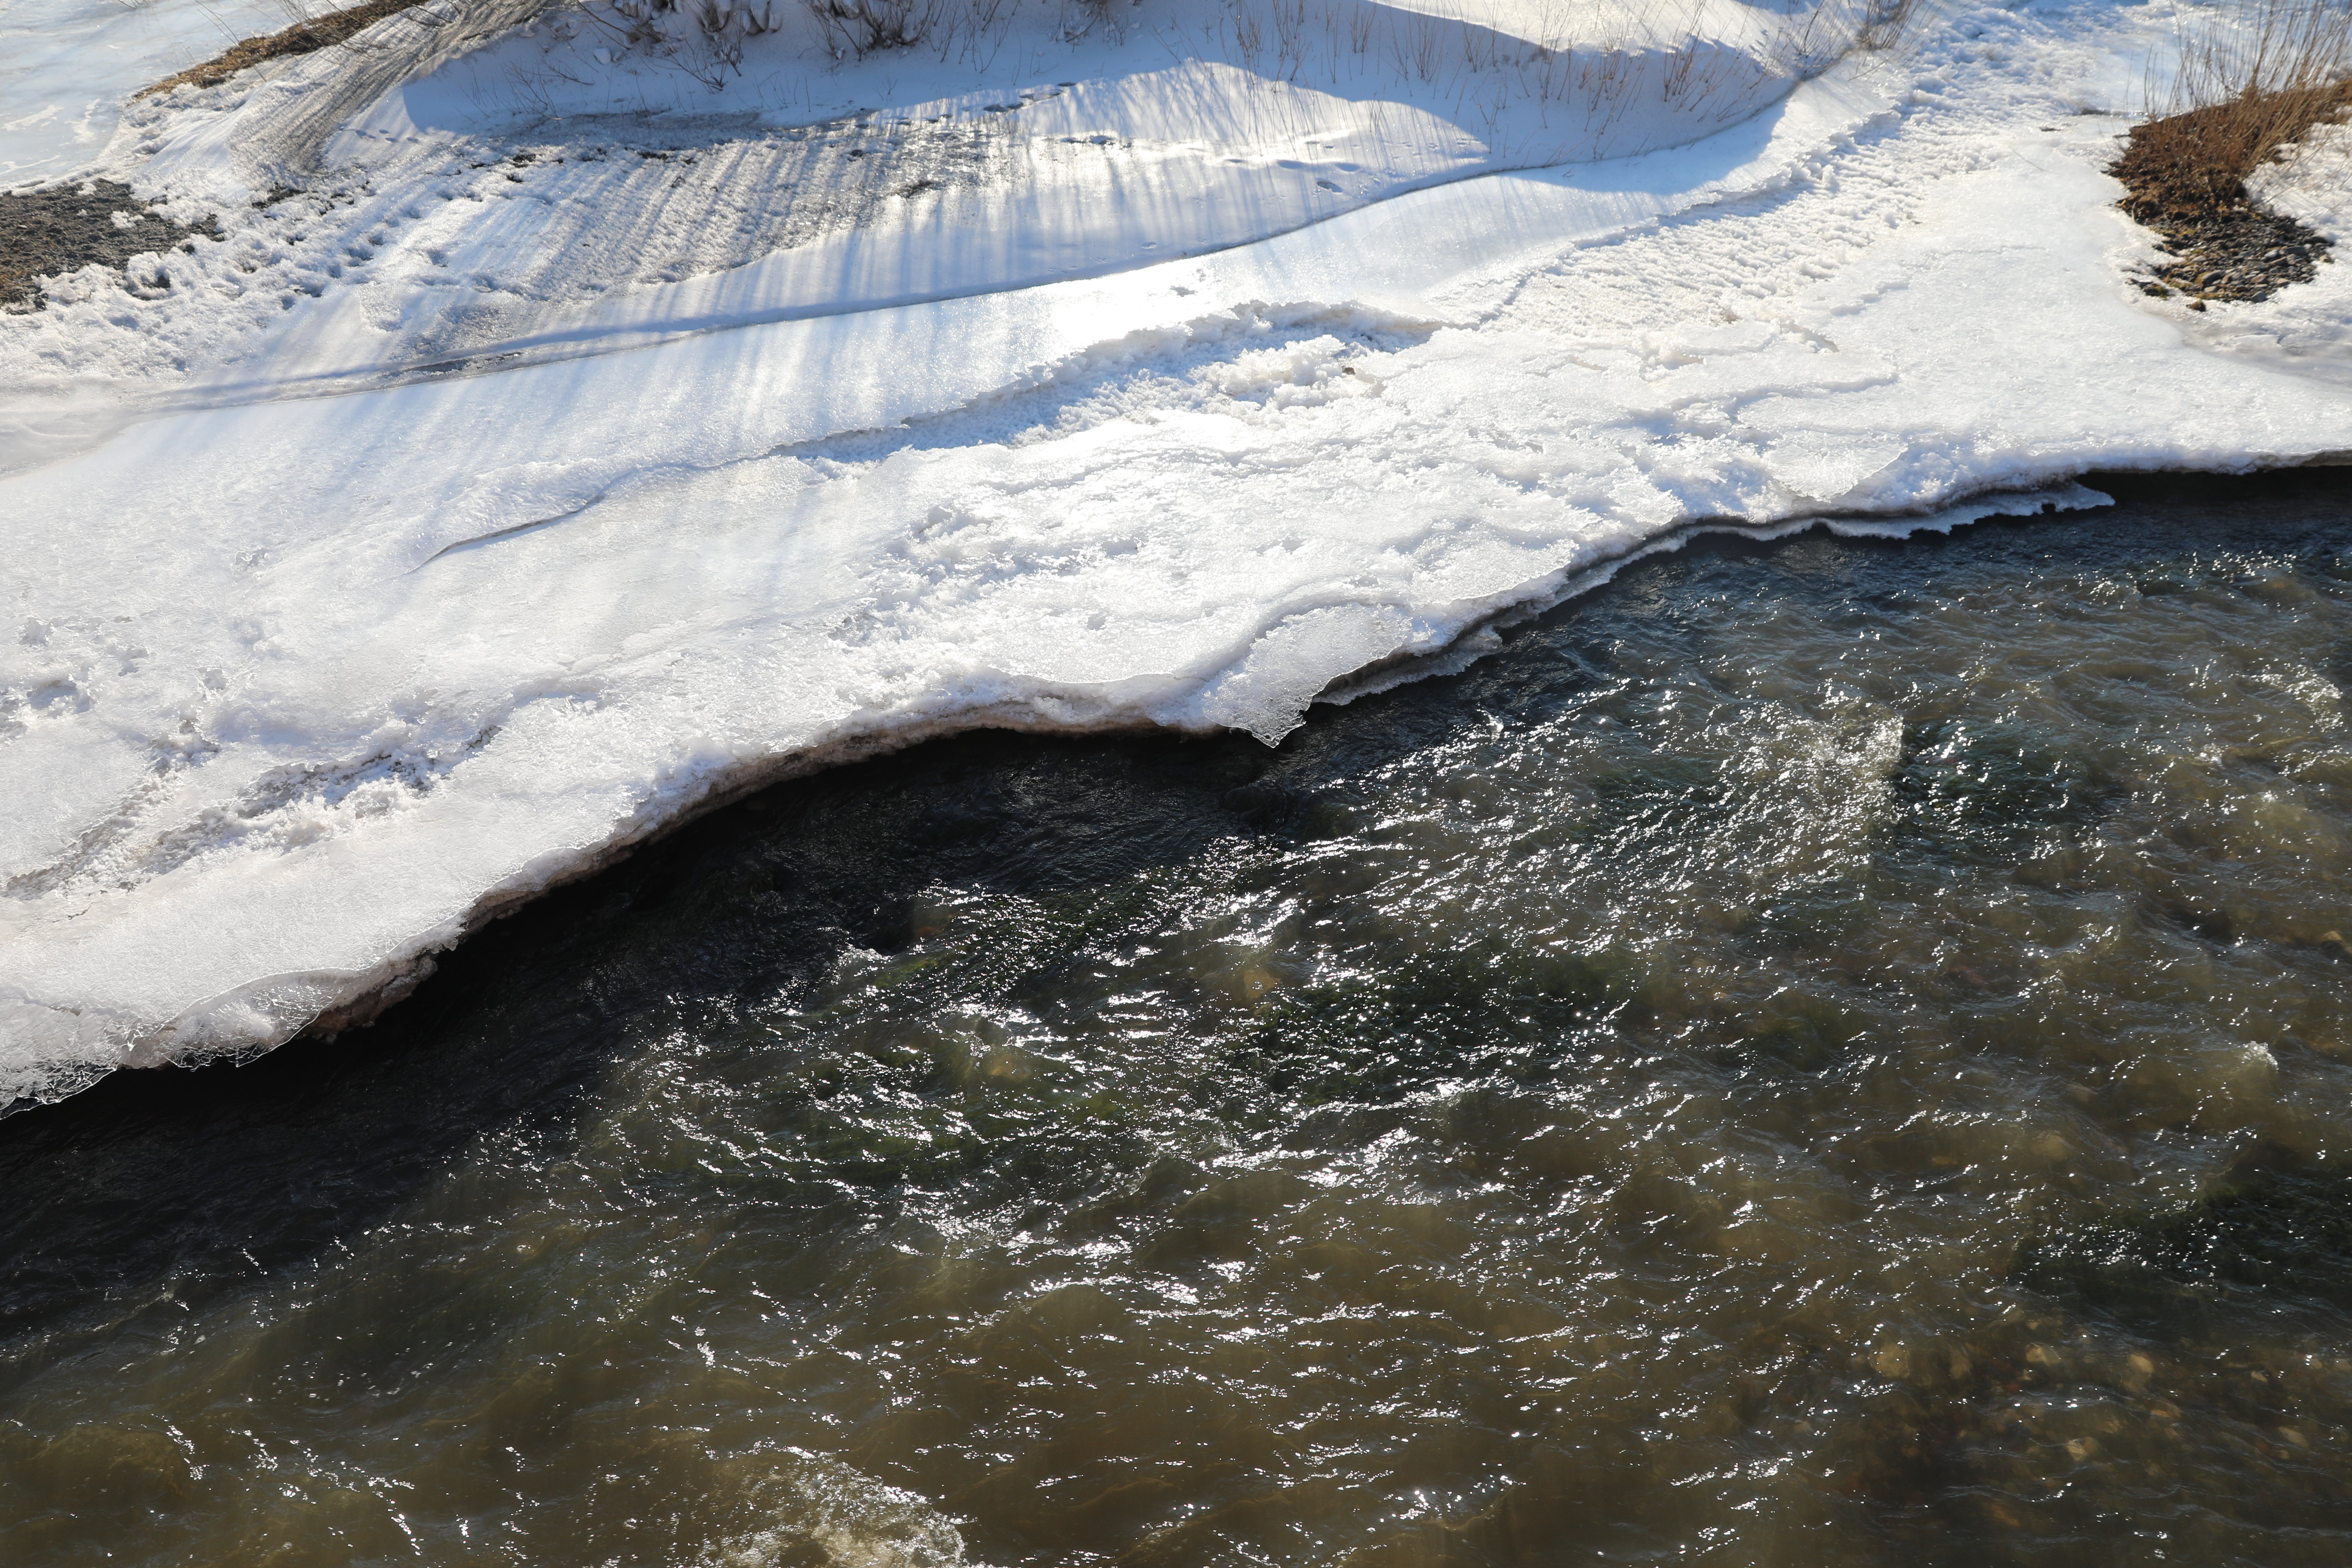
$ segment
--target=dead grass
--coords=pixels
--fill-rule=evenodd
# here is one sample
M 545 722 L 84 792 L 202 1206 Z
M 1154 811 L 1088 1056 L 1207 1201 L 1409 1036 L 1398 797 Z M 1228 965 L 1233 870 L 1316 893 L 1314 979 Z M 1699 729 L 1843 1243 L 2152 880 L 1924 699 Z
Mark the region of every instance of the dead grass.
M 2129 131 L 2126 150 L 2109 171 L 2126 186 L 2122 210 L 2157 234 L 2168 257 L 2138 282 L 2150 295 L 2187 297 L 2189 309 L 2203 310 L 2209 302 L 2262 300 L 2285 287 L 2311 281 L 2331 258 L 2326 237 L 2284 216 L 2264 211 L 2249 196 L 2248 181 L 2261 166 L 2320 126 L 2352 114 L 2352 0 L 2239 0 L 2233 4 L 2195 13 L 2180 37 L 2177 68 L 2160 92 L 2150 87 L 2151 116 Z
M 341 43 L 377 21 L 412 7 L 420 0 L 368 0 L 363 4 L 301 22 L 277 34 L 242 40 L 221 55 L 141 89 L 133 98 L 165 92 L 184 84 L 208 88 L 227 79 L 236 73 L 272 58 L 304 54 Z
M 2148 121 L 2131 128 L 2127 148 L 2112 171 L 2130 190 L 2124 208 L 2140 221 L 2201 215 L 2246 202 L 2245 180 L 2277 151 L 2300 140 L 2315 125 L 2337 121 L 2352 108 L 2352 83 L 2268 89 L 2250 89 L 2230 100 Z

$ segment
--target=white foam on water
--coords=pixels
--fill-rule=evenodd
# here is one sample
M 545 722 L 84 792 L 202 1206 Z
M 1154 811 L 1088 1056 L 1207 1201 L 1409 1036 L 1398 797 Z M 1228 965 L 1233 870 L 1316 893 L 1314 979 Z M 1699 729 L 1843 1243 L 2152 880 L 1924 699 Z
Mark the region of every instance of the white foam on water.
M 813 1550 L 835 1568 L 962 1568 L 969 1561 L 961 1534 L 948 1518 L 918 1495 L 882 1484 L 831 1458 L 795 1450 L 788 1452 L 772 1483 L 754 1489 L 754 1498 L 776 1515 L 775 1524 L 723 1545 L 705 1559 L 711 1568 L 770 1568 L 778 1563 L 808 1562 Z
M 1696 522 L 1948 525 L 1955 504 L 2110 468 L 2242 468 L 2352 449 L 2352 392 L 2301 368 L 2328 322 L 2294 302 L 2215 311 L 2252 350 L 2129 283 L 2147 242 L 2112 209 L 2118 10 L 1962 15 L 1906 59 L 1853 59 L 1740 125 L 1673 151 L 1427 186 L 1257 242 L 1099 277 L 811 315 L 755 260 L 689 300 L 668 283 L 620 289 L 551 355 L 422 380 L 401 368 L 409 338 L 311 330 L 359 296 L 324 289 L 311 326 L 239 337 L 195 374 L 114 371 L 128 400 L 210 381 L 212 405 L 60 436 L 53 458 L 0 482 L 14 547 L 0 562 L 9 637 L 0 671 L 0 1099 L 65 1094 L 116 1066 L 262 1049 L 408 982 L 470 926 L 714 801 L 782 773 L 967 726 L 1239 728 L 1274 742 L 1360 671 L 1403 668 Z M 50 347 L 111 353 L 68 312 Z M 288 401 L 323 378 L 369 389 Z

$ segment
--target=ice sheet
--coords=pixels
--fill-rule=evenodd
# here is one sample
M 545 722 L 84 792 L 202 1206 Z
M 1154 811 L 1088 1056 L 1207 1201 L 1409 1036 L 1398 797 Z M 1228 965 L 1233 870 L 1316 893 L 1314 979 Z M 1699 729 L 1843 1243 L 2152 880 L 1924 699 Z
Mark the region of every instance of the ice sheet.
M 718 796 L 782 771 L 970 724 L 1237 726 L 1272 741 L 1353 672 L 1424 653 L 1700 520 L 1916 519 L 1981 490 L 2033 489 L 2100 467 L 2246 468 L 2352 448 L 2352 395 L 2287 353 L 2305 305 L 2230 308 L 2235 347 L 2208 320 L 2139 295 L 2126 272 L 2146 243 L 2111 207 L 2115 14 L 2090 7 L 2043 17 L 1988 9 L 1957 18 L 1913 60 L 1845 65 L 1736 129 L 1670 153 L 1432 186 L 1258 243 L 1087 279 L 741 325 L 765 308 L 714 291 L 708 319 L 660 312 L 602 323 L 573 357 L 324 397 L 183 411 L 0 482 L 0 506 L 22 537 L 0 568 L 16 637 L 0 667 L 0 1095 L 57 1095 L 118 1064 L 264 1047 L 409 975 L 471 924 Z

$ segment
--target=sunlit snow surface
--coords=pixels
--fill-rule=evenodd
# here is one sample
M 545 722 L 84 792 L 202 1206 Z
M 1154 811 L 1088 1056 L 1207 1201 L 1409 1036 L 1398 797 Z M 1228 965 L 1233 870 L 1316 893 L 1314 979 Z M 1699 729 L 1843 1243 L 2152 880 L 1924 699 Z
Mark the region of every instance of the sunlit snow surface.
M 0 12 L 0 190 L 72 173 L 89 163 L 106 149 L 129 93 L 218 53 L 241 37 L 278 31 L 291 19 L 282 0 L 11 0 Z
M 1182 62 L 1142 35 L 1023 56 L 955 97 L 930 73 L 869 61 L 814 81 L 730 122 L 579 115 L 518 127 L 494 100 L 465 125 L 442 88 L 494 31 L 478 9 L 443 28 L 426 75 L 324 57 L 131 112 L 103 169 L 225 224 L 143 300 L 92 271 L 0 328 L 11 417 L 0 577 L 12 633 L 0 679 L 0 1097 L 64 1093 L 115 1064 L 267 1046 L 399 980 L 474 922 L 712 798 L 788 769 L 970 724 L 1237 726 L 1274 740 L 1333 684 L 1456 640 L 1695 521 L 1927 515 L 1975 493 L 2052 487 L 2095 468 L 2288 462 L 2352 447 L 2352 394 L 2337 377 L 2352 299 L 2338 267 L 2273 304 L 2195 314 L 2143 298 L 2125 275 L 2144 247 L 2101 173 L 2138 81 L 2138 14 L 2095 6 L 1939 18 L 1906 52 L 1852 59 L 1711 136 L 1643 156 L 1458 180 L 1522 143 L 1451 121 L 1430 92 L 1271 84 L 1229 58 Z M 908 197 L 855 184 L 849 151 L 878 169 L 966 156 L 988 167 Z M 1290 142 L 1252 149 L 1250 115 L 1278 110 Z M 805 175 L 839 198 L 791 228 Z M 317 194 L 255 210 L 280 174 Z

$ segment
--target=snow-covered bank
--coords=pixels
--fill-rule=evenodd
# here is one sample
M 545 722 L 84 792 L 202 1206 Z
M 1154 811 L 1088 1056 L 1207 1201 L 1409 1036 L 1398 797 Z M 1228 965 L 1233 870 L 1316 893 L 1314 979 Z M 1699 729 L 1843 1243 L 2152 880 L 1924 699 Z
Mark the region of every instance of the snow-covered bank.
M 105 313 L 152 321 L 110 299 L 0 322 L 99 399 L 210 401 L 102 439 L 65 420 L 51 459 L 0 483 L 17 545 L 0 564 L 14 638 L 0 670 L 0 1096 L 61 1094 L 118 1063 L 265 1046 L 398 978 L 478 919 L 768 770 L 966 724 L 1234 726 L 1275 739 L 1334 680 L 1459 635 L 1693 519 L 1925 513 L 1973 492 L 2038 488 L 2097 467 L 2240 468 L 2352 450 L 2352 389 L 2337 379 L 2347 268 L 2273 302 L 2198 315 L 2141 296 L 2126 275 L 2142 247 L 2101 170 L 2137 72 L 2129 11 L 2091 8 L 1958 16 L 1903 58 L 1854 58 L 1729 129 L 1669 152 L 1430 185 L 1257 242 L 1097 277 L 859 310 L 787 251 L 695 278 L 615 285 L 590 301 L 528 299 L 456 377 L 413 374 L 442 307 L 419 286 L 330 281 L 287 326 L 253 323 L 192 274 L 183 369 L 116 363 Z M 379 254 L 430 255 L 429 178 L 404 163 L 352 186 L 386 219 Z M 1092 89 L 1020 110 L 1061 136 Z M 527 251 L 550 209 L 513 200 L 507 240 Z M 330 373 L 370 390 L 288 402 L 285 389 Z M 1052 184 L 1035 164 L 997 188 L 1007 210 Z M 527 189 L 541 156 L 467 175 Z M 167 132 L 152 157 L 226 174 Z
M 168 198 L 173 215 L 221 224 L 223 242 L 156 258 L 140 310 L 122 311 L 117 277 L 96 268 L 55 289 L 41 320 L 0 339 L 0 472 L 52 456 L 142 414 L 384 381 L 469 362 L 517 363 L 695 331 L 1078 279 L 1261 239 L 1434 183 L 1499 170 L 1608 159 L 1692 142 L 1772 104 L 1853 36 L 1867 0 L 1821 0 L 1786 16 L 1723 0 L 1691 0 L 1652 19 L 1622 5 L 1475 4 L 1462 13 L 1359 0 L 1284 0 L 1289 27 L 1243 35 L 1225 0 L 1139 0 L 1071 37 L 1072 12 L 1045 0 L 985 5 L 1001 19 L 978 36 L 940 23 L 934 42 L 836 64 L 805 5 L 769 6 L 780 27 L 746 41 L 737 68 L 713 72 L 696 49 L 622 48 L 599 0 L 547 13 L 548 0 L 433 0 L 331 49 L 132 105 L 102 169 Z

